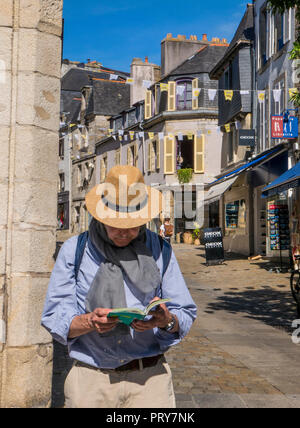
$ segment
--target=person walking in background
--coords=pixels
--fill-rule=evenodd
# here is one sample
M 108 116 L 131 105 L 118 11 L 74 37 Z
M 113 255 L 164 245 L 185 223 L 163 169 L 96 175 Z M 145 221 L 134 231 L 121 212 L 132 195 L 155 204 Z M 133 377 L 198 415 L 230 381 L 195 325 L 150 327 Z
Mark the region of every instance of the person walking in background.
M 173 235 L 174 226 L 170 223 L 170 218 L 168 217 L 166 217 L 164 223 L 161 225 L 160 230 L 160 236 L 164 238 L 168 243 L 171 243 L 171 238 Z
M 171 372 L 164 355 L 169 348 L 179 343 L 188 333 L 196 317 L 197 308 L 189 292 L 172 249 L 161 237 L 147 229 L 144 225 L 161 213 L 163 198 L 158 190 L 145 185 L 141 172 L 133 166 L 116 166 L 109 171 L 105 182 L 94 187 L 86 196 L 86 208 L 93 217 L 88 232 L 71 238 L 64 243 L 59 253 L 51 276 L 41 321 L 56 341 L 68 346 L 70 356 L 75 362 L 65 381 L 65 408 L 172 408 L 176 407 Z M 171 299 L 156 306 L 144 320 L 134 320 L 130 325 L 120 322 L 118 318 L 108 316 L 114 308 L 136 308 L 144 310 L 149 303 L 161 298 Z

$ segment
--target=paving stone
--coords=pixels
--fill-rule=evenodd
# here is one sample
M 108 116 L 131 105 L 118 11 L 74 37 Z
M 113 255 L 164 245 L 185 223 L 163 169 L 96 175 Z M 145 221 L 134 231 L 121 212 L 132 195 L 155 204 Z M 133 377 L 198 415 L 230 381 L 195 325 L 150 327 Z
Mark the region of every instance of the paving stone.
M 205 267 L 204 249 L 180 244 L 173 247 L 180 266 L 183 271 L 189 289 L 198 307 L 198 316 L 188 336 L 178 345 L 168 351 L 167 358 L 173 373 L 175 393 L 186 395 L 186 399 L 178 402 L 195 403 L 195 407 L 205 408 L 254 407 L 261 408 L 300 407 L 300 389 L 295 385 L 300 385 L 300 347 L 292 346 L 290 326 L 296 315 L 295 308 L 289 289 L 289 274 L 270 273 L 268 261 L 250 262 L 246 259 L 236 260 L 232 258 L 226 261 L 226 265 Z

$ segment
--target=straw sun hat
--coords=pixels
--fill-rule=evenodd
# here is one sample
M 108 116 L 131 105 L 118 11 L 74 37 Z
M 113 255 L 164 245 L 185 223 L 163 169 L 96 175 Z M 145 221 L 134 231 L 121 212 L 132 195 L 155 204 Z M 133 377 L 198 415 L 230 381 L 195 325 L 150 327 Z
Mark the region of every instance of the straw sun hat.
M 97 185 L 87 194 L 85 199 L 88 212 L 97 220 L 109 226 L 120 228 L 134 228 L 145 224 L 158 215 L 163 210 L 163 198 L 161 192 L 150 186 L 145 185 L 142 174 L 138 168 L 131 166 L 114 166 L 108 173 L 105 182 Z

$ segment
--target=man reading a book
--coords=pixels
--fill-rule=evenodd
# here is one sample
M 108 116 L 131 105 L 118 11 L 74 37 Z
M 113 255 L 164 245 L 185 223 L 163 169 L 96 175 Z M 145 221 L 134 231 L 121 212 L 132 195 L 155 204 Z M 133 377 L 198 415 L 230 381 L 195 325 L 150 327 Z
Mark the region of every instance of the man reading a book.
M 196 306 L 188 290 L 171 247 L 156 234 L 147 229 L 145 225 L 162 212 L 163 200 L 160 191 L 145 185 L 141 172 L 137 168 L 129 166 L 116 166 L 109 171 L 105 183 L 96 186 L 86 195 L 86 206 L 92 217 L 84 248 L 80 249 L 79 243 L 82 235 L 73 237 L 66 241 L 59 252 L 50 280 L 41 323 L 58 342 L 68 346 L 69 355 L 75 362 L 65 382 L 65 408 L 145 408 L 149 407 L 164 408 L 175 408 L 175 400 L 171 372 L 163 354 L 172 346 L 178 344 L 189 331 L 196 316 Z M 151 302 L 159 302 L 143 317 L 125 322 L 131 307 L 142 312 Z M 119 317 L 113 312 L 120 308 Z

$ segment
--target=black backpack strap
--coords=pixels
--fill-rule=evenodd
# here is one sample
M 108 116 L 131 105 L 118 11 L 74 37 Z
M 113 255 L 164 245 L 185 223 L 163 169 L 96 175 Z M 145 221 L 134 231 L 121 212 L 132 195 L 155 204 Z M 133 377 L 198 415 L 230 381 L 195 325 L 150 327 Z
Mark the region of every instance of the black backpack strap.
M 74 266 L 75 274 L 75 280 L 77 281 L 78 274 L 80 266 L 83 256 L 85 248 L 88 238 L 88 231 L 85 231 L 78 236 L 77 245 L 75 255 L 75 262 Z M 159 239 L 161 250 L 163 260 L 163 264 L 162 279 L 169 265 L 171 259 L 172 253 L 172 248 L 170 244 L 164 239 L 161 236 L 157 235 Z
M 78 274 L 80 266 L 83 256 L 87 240 L 88 240 L 88 231 L 85 231 L 78 236 L 77 245 L 75 255 L 75 262 L 74 266 L 75 274 L 75 280 L 77 281 Z

